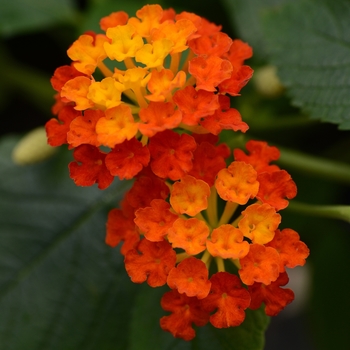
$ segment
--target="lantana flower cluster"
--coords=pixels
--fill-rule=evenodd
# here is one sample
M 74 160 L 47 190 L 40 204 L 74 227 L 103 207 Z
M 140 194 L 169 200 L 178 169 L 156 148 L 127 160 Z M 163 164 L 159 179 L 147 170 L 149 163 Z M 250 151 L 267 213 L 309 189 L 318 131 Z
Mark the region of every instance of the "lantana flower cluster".
M 261 141 L 249 141 L 246 145 L 247 153 L 239 149 L 231 151 L 227 145 L 219 142 L 220 131 L 246 132 L 248 127 L 237 110 L 230 106 L 231 96 L 237 96 L 254 72 L 244 61 L 252 56 L 251 47 L 240 40 L 233 40 L 216 25 L 193 13 L 183 12 L 177 15 L 173 9 L 164 10 L 158 5 L 146 5 L 131 18 L 124 11 L 115 12 L 100 21 L 102 35 L 91 32 L 81 35 L 67 51 L 72 63 L 56 70 L 50 82 L 57 93 L 53 113 L 57 116 L 46 123 L 48 143 L 53 146 L 67 145 L 73 150 L 74 161 L 69 164 L 70 176 L 79 187 L 97 184 L 100 189 L 106 189 L 116 177 L 135 181 L 119 206 L 109 212 L 107 223 L 106 243 L 113 248 L 120 245 L 128 275 L 134 283 L 146 282 L 152 287 L 167 285 L 170 289 L 161 299 L 161 307 L 170 313 L 160 319 L 161 328 L 184 340 L 191 340 L 196 335 L 193 325 L 202 326 L 210 322 L 216 328 L 238 327 L 244 321 L 246 308 L 257 309 L 264 303 L 266 315 L 277 315 L 294 297 L 293 291 L 283 287 L 289 282 L 286 269 L 305 264 L 309 251 L 296 232 L 290 228 L 280 229 L 281 217 L 280 212 L 297 193 L 296 186 L 290 175 L 272 162 L 279 158 L 279 150 Z

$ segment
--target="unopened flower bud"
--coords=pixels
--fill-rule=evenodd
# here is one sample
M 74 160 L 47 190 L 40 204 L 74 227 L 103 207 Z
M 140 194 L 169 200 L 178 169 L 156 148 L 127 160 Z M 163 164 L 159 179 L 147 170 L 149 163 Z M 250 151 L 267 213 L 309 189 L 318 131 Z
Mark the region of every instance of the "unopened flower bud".
M 268 65 L 258 69 L 255 71 L 253 80 L 256 88 L 260 94 L 266 97 L 272 98 L 277 97 L 281 95 L 284 89 L 281 83 L 277 74 L 277 67 Z
M 44 127 L 39 127 L 34 129 L 25 135 L 17 144 L 14 148 L 12 154 L 12 158 L 14 162 L 19 165 L 27 165 L 40 162 L 52 156 L 56 152 L 56 148 L 49 145 L 48 146 L 46 132 Z

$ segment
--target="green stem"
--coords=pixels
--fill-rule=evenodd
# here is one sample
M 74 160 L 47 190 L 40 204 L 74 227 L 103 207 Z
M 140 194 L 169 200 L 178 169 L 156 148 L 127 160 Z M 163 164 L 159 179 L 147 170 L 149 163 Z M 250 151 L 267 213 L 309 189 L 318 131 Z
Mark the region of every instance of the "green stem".
M 276 130 L 280 130 L 307 126 L 312 125 L 318 123 L 318 121 L 314 120 L 302 115 L 290 115 L 280 119 L 276 118 L 265 118 L 261 120 L 254 118 L 249 119 L 245 120 L 249 126 L 251 131 L 254 133 L 256 131 L 260 131 L 269 130 L 267 131 Z
M 220 257 L 216 257 L 215 259 L 217 266 L 218 273 L 219 272 L 225 272 L 224 260 Z
M 350 206 L 340 205 L 315 205 L 297 202 L 298 201 L 291 201 L 287 209 L 295 212 L 307 215 L 330 218 L 334 219 L 338 219 L 350 222 Z
M 281 165 L 299 170 L 307 174 L 314 175 L 328 179 L 336 180 L 345 183 L 350 184 L 350 166 L 348 164 L 330 160 L 325 158 L 317 157 L 301 153 L 296 151 L 290 150 L 281 147 L 277 147 L 280 149 L 281 153 L 280 159 L 277 161 Z
M 232 202 L 227 201 L 224 210 L 219 221 L 218 226 L 218 227 L 224 224 L 227 224 L 232 216 L 236 210 L 239 204 Z
M 217 195 L 216 188 L 213 186 L 212 186 L 209 198 L 208 199 L 208 207 L 206 211 L 207 212 L 208 222 L 211 227 L 217 227 L 218 220 L 217 203 Z
M 208 250 L 205 250 L 205 251 L 202 256 L 201 259 L 201 261 L 203 261 L 207 267 L 209 269 L 212 258 L 212 257 Z
M 196 214 L 195 217 L 196 218 L 199 220 L 206 222 L 206 221 L 202 213 L 200 212 Z

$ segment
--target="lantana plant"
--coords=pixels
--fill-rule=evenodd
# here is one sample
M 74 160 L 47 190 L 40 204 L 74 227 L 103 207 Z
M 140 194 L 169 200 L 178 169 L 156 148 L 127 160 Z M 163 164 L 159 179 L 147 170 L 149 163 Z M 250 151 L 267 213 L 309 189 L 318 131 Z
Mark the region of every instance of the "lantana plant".
M 105 242 L 117 254 L 123 254 L 126 273 L 135 284 L 147 283 L 152 289 L 166 285 L 168 289 L 159 302 L 164 311 L 159 326 L 176 337 L 189 341 L 197 335 L 195 329 L 209 323 L 216 328 L 240 327 L 245 318 L 246 310 L 263 308 L 267 316 L 275 316 L 295 299 L 293 291 L 287 287 L 289 269 L 304 265 L 310 251 L 294 229 L 283 227 L 282 212 L 296 195 L 297 187 L 290 174 L 275 163 L 280 157 L 280 150 L 264 141 L 249 139 L 249 126 L 236 108 L 231 107 L 232 100 L 240 98 L 241 91 L 253 75 L 253 69 L 244 62 L 254 54 L 248 43 L 230 37 L 222 31 L 222 27 L 194 13 L 164 9 L 159 5 L 145 5 L 132 16 L 123 11 L 114 12 L 100 21 L 101 33 L 85 32 L 66 51 L 72 63 L 57 68 L 51 80 L 56 100 L 52 110 L 56 117 L 46 123 L 47 140 L 52 147 L 67 145 L 75 158 L 69 165 L 69 174 L 77 186 L 97 185 L 100 190 L 106 190 L 113 181 L 133 181 L 118 207 L 111 209 L 107 218 Z M 246 146 L 231 148 L 227 141 L 227 133 L 233 138 L 240 134 L 246 134 Z

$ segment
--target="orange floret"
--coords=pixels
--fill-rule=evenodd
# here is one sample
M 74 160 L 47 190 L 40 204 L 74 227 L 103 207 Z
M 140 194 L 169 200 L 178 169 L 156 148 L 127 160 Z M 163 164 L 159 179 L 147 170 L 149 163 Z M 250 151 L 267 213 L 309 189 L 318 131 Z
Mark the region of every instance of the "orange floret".
M 195 32 L 196 28 L 192 21 L 185 19 L 181 19 L 173 23 L 169 21 L 162 24 L 159 28 L 152 30 L 151 35 L 153 40 L 158 40 L 162 38 L 167 38 L 174 44 L 170 53 L 173 54 L 179 53 L 184 51 L 188 48 L 187 41 L 191 34 Z
M 103 110 L 112 108 L 117 106 L 122 103 L 121 98 L 121 93 L 125 90 L 124 86 L 111 77 L 103 78 L 100 82 L 92 82 L 89 87 L 89 91 L 86 97 L 96 105 L 94 106 Z
M 309 249 L 304 242 L 300 241 L 300 237 L 298 233 L 292 229 L 286 228 L 281 231 L 276 229 L 275 235 L 273 240 L 266 245 L 275 248 L 278 252 L 280 256 L 280 272 L 285 272 L 285 266 L 289 268 L 293 268 L 296 266 L 302 266 L 306 263 L 305 259 L 309 256 Z
M 125 90 L 130 90 L 134 91 L 136 100 L 142 89 L 146 86 L 151 76 L 145 68 L 137 67 L 136 68 L 132 68 L 125 70 L 127 71 L 122 71 L 115 69 L 113 76 L 123 86 Z
M 190 45 L 191 50 L 197 55 L 205 55 L 209 56 L 212 55 L 216 56 L 221 57 L 226 53 L 227 53 L 229 49 L 232 44 L 232 40 L 227 34 L 220 32 L 216 32 L 211 35 L 207 35 L 201 36 L 195 39 L 191 40 Z
M 268 164 L 272 161 L 280 158 L 280 152 L 277 147 L 273 146 L 268 146 L 267 142 L 250 140 L 246 144 L 246 148 L 249 153 L 248 155 L 244 153 L 241 149 L 234 149 L 233 153 L 236 161 L 242 161 L 251 164 L 257 172 L 259 174 L 263 172 L 273 172 L 279 170 L 279 167 L 276 165 L 272 165 Z
M 179 90 L 174 94 L 173 99 L 179 109 L 182 113 L 182 122 L 187 125 L 198 125 L 200 118 L 205 117 L 214 113 L 220 106 L 218 96 L 212 92 L 201 90 L 197 91 L 193 86 L 188 86 L 183 89 Z
M 266 315 L 271 316 L 276 316 L 282 310 L 290 303 L 294 300 L 294 292 L 290 289 L 285 289 L 280 286 L 285 286 L 289 280 L 288 276 L 286 272 L 279 274 L 278 279 L 267 286 L 261 283 L 255 283 L 247 288 L 251 296 L 251 302 L 250 309 L 256 310 L 260 307 L 263 302 L 265 305 L 265 311 Z
M 210 316 L 210 323 L 217 328 L 225 328 L 238 326 L 245 320 L 245 314 L 244 310 L 249 307 L 251 298 L 249 293 L 246 289 L 242 287 L 240 279 L 235 275 L 225 272 L 218 272 L 212 276 L 210 280 L 212 284 L 209 295 L 205 299 L 201 300 L 201 304 L 204 310 L 211 312 L 216 311 L 215 313 Z
M 173 224 L 171 228 L 169 229 L 167 238 L 174 248 L 180 248 L 184 249 L 187 254 L 191 255 L 195 255 L 205 250 L 206 239 L 209 235 L 209 229 L 204 221 L 193 218 L 186 219 L 178 218 Z
M 274 238 L 275 232 L 279 225 L 281 221 L 281 215 L 277 213 L 275 209 L 268 204 L 259 204 L 255 203 L 247 207 L 242 213 L 243 218 L 239 221 L 238 225 L 244 236 L 252 240 L 253 243 L 261 244 L 265 244 L 269 242 Z
M 237 69 L 233 70 L 231 75 L 230 78 L 220 83 L 218 87 L 220 92 L 221 93 L 225 94 L 226 93 L 230 94 L 232 96 L 239 96 L 239 93 L 242 88 L 246 85 L 251 78 L 253 74 L 253 70 L 251 67 L 247 66 L 243 66 Z
M 79 71 L 87 75 L 93 74 L 97 66 L 101 62 L 107 57 L 103 46 L 108 40 L 107 36 L 100 34 L 93 34 L 89 33 L 80 36 L 72 45 L 67 51 L 68 56 L 74 61 L 73 66 Z
M 146 281 L 152 287 L 158 287 L 165 284 L 170 270 L 174 268 L 176 261 L 176 254 L 169 243 L 165 240 L 160 242 L 151 242 L 146 239 L 142 239 L 135 248 L 130 250 L 126 253 L 124 262 L 126 271 L 134 283 L 142 283 Z
M 165 38 L 154 41 L 150 44 L 145 44 L 136 52 L 135 56 L 135 60 L 143 64 L 148 68 L 162 68 L 163 66 L 164 60 L 168 55 L 171 51 L 174 45 L 170 40 Z
M 152 171 L 158 176 L 162 178 L 169 178 L 172 180 L 177 180 L 184 176 L 192 167 L 193 153 L 197 146 L 193 137 L 187 134 L 180 135 L 171 130 L 165 130 L 164 132 L 158 133 L 151 138 L 148 146 L 151 154 L 151 163 L 150 163 Z
M 75 149 L 73 153 L 75 161 L 70 163 L 69 164 L 69 168 L 70 176 L 74 181 L 76 185 L 81 186 L 91 186 L 98 182 L 98 189 L 105 189 L 111 184 L 114 179 L 105 165 L 105 160 L 106 154 L 102 152 L 97 148 L 91 145 L 81 145 Z
M 234 259 L 238 259 L 242 258 L 248 254 L 250 245 L 247 241 L 243 241 L 244 236 L 242 232 L 238 229 L 229 224 L 225 224 L 213 230 L 211 234 L 210 240 L 208 239 L 206 244 L 209 252 L 212 256 L 218 256 L 224 259 L 230 258 Z
M 181 88 L 185 84 L 186 78 L 186 74 L 183 70 L 178 72 L 175 77 L 173 72 L 168 69 L 163 69 L 158 72 L 157 70 L 152 71 L 150 80 L 147 85 L 148 89 L 152 94 L 145 96 L 149 101 L 161 101 L 170 100 L 172 97 L 171 92 L 176 88 Z
M 165 200 L 161 199 L 153 199 L 150 204 L 150 207 L 140 208 L 135 213 L 135 218 L 134 223 L 138 226 L 140 230 L 148 240 L 153 242 L 160 241 L 164 240 L 164 237 L 172 226 L 174 222 L 178 219 L 178 215 L 175 214 L 170 211 L 170 206 Z
M 249 128 L 247 124 L 243 122 L 240 114 L 237 109 L 231 108 L 226 108 L 222 107 L 227 105 L 226 99 L 229 103 L 229 96 L 219 95 L 219 101 L 221 105 L 221 108 L 217 109 L 214 114 L 206 117 L 202 120 L 200 122 L 201 125 L 210 132 L 215 135 L 217 135 L 223 130 L 230 130 L 246 132 Z
M 191 175 L 198 179 L 205 181 L 210 187 L 214 185 L 215 179 L 218 172 L 222 169 L 226 167 L 225 157 L 226 159 L 229 154 L 229 150 L 228 145 L 222 144 L 223 147 L 215 146 L 207 142 L 201 142 L 197 147 L 194 153 L 193 165 L 192 169 L 188 173 L 188 175 Z
M 292 179 L 290 175 L 284 170 L 280 170 L 270 173 L 264 173 L 258 174 L 258 180 L 260 184 L 259 191 L 256 197 L 262 201 L 262 202 L 267 203 L 279 210 L 283 209 L 287 207 L 290 202 L 284 198 L 291 199 L 295 197 L 297 193 L 297 188 L 295 183 Z
M 148 165 L 150 158 L 150 154 L 148 148 L 136 139 L 132 138 L 130 141 L 126 140 L 120 144 L 117 145 L 107 154 L 105 162 L 108 169 L 113 176 L 118 176 L 120 180 L 127 179 L 131 179 L 137 175 L 142 169 Z
M 60 92 L 62 88 L 65 84 L 68 81 L 76 77 L 80 76 L 84 76 L 84 73 L 82 73 L 78 71 L 72 66 L 65 65 L 65 66 L 58 67 L 55 71 L 50 81 L 52 86 L 54 90 Z
M 162 17 L 160 21 L 162 23 L 168 21 L 174 21 L 175 19 L 176 12 L 175 11 L 173 8 L 169 8 L 167 9 L 163 9 L 163 12 Z
M 230 164 L 228 168 L 223 169 L 219 171 L 217 178 L 215 182 L 215 186 L 220 197 L 226 201 L 234 202 L 243 205 L 247 203 L 250 198 L 254 198 L 258 192 L 259 184 L 257 180 L 257 174 L 253 167 L 249 164 L 242 162 L 235 161 Z
M 58 114 L 58 119 L 53 118 L 48 121 L 45 126 L 48 140 L 48 144 L 52 146 L 60 146 L 67 143 L 67 134 L 69 130 L 70 125 L 73 120 L 81 115 L 81 111 L 77 111 L 71 106 L 67 105 L 60 110 Z
M 82 144 L 90 144 L 97 147 L 101 144 L 97 140 L 97 135 L 95 129 L 97 121 L 102 117 L 104 117 L 104 112 L 99 110 L 88 110 L 83 113 L 85 114 L 79 116 L 72 121 L 70 125 L 70 129 L 67 135 L 67 141 L 72 147 L 76 147 Z
M 100 27 L 102 30 L 107 31 L 107 29 L 111 27 L 115 27 L 119 25 L 125 25 L 127 22 L 129 17 L 127 13 L 123 11 L 116 11 L 118 12 L 114 12 L 107 16 L 103 17 L 100 21 Z
M 203 210 L 207 208 L 208 204 L 208 198 L 210 194 L 210 188 L 208 184 L 201 180 L 198 180 L 191 176 L 185 175 L 181 180 L 173 184 L 171 193 L 170 198 L 170 202 L 173 208 L 177 213 L 182 214 L 187 214 L 191 216 L 195 216 Z
M 239 39 L 232 40 L 232 44 L 229 49 L 227 53 L 223 54 L 223 58 L 225 58 L 229 60 L 235 69 L 237 69 L 242 66 L 245 60 L 251 58 L 253 54 L 253 50 L 252 49 L 248 44 L 243 42 Z
M 135 136 L 138 130 L 138 124 L 134 122 L 134 119 L 130 107 L 124 104 L 118 106 L 105 111 L 105 117 L 100 118 L 96 125 L 96 133 L 98 134 L 97 138 L 100 143 L 105 146 L 113 148 L 117 144 L 123 143 L 126 139 L 129 140 Z
M 279 270 L 280 260 L 278 252 L 274 248 L 270 247 L 266 247 L 262 245 L 258 244 L 251 244 L 249 252 L 246 256 L 241 259 L 240 260 L 241 269 L 238 271 L 240 276 L 243 283 L 247 285 L 251 285 L 255 282 L 264 283 L 262 284 L 268 285 L 272 282 L 277 280 L 279 274 Z
M 121 62 L 128 58 L 134 57 L 136 53 L 139 49 L 143 47 L 144 43 L 142 37 L 136 33 L 135 27 L 127 23 L 126 25 L 108 28 L 106 32 L 106 36 L 111 39 L 111 43 L 107 42 L 104 44 L 104 48 L 107 55 L 111 60 L 116 60 L 119 62 Z
M 77 110 L 83 110 L 91 108 L 94 106 L 94 103 L 87 97 L 91 83 L 90 79 L 84 76 L 78 76 L 68 81 L 62 88 L 61 93 L 61 97 L 65 99 L 64 102 L 72 101 L 76 104 L 74 108 Z
M 163 18 L 163 10 L 161 6 L 157 4 L 150 5 L 145 5 L 135 13 L 138 18 L 132 17 L 130 18 L 128 23 L 132 25 L 136 30 L 139 35 L 146 38 L 150 36 L 151 33 L 154 28 L 158 28 Z
M 222 59 L 216 56 L 212 56 L 206 57 L 202 56 L 198 56 L 190 60 L 188 69 L 190 74 L 196 79 L 196 89 L 198 90 L 202 89 L 208 91 L 216 91 L 216 87 L 222 82 L 230 78 L 232 71 L 232 67 L 231 63 L 227 60 Z
M 105 243 L 112 247 L 116 247 L 121 241 L 123 244 L 120 251 L 122 255 L 125 255 L 127 251 L 134 248 L 135 245 L 139 242 L 140 238 L 140 234 L 138 233 L 132 217 L 130 218 L 126 216 L 122 210 L 118 209 L 113 209 L 108 213 L 108 217 L 106 227 L 106 232 Z
M 169 189 L 163 180 L 154 175 L 152 171 L 148 168 L 144 168 L 138 175 L 132 187 L 126 194 L 126 200 L 130 206 L 136 209 L 150 206 L 150 202 L 154 199 L 166 199 L 169 194 Z
M 177 20 L 182 19 L 187 19 L 191 20 L 194 24 L 196 26 L 197 30 L 193 35 L 191 39 L 201 36 L 206 35 L 211 35 L 216 32 L 220 31 L 222 27 L 221 25 L 214 25 L 216 24 L 210 22 L 204 18 L 197 15 L 189 12 L 184 11 L 179 14 L 175 16 Z
M 140 122 L 139 127 L 140 132 L 144 135 L 151 137 L 157 133 L 163 131 L 167 129 L 173 129 L 177 127 L 181 122 L 181 112 L 174 109 L 174 104 L 170 102 L 150 102 L 147 108 L 142 108 L 139 113 L 140 118 L 143 123 Z
M 177 289 L 179 293 L 185 293 L 188 297 L 192 297 L 196 296 L 198 299 L 202 299 L 206 297 L 210 291 L 211 283 L 208 279 L 208 270 L 204 262 L 194 257 L 189 257 L 180 262 L 179 264 L 170 271 L 167 279 L 167 283 L 169 287 L 173 289 Z
M 55 101 L 51 108 L 51 111 L 53 115 L 58 115 L 59 112 L 66 106 L 70 105 L 74 106 L 74 103 L 69 101 L 68 102 L 63 98 L 59 95 L 61 94 L 59 93 L 53 95 Z
M 216 144 L 220 138 L 216 135 L 210 134 L 211 133 L 205 134 L 195 134 L 195 133 L 191 135 L 195 138 L 195 139 L 198 145 L 201 145 L 201 143 L 206 142 L 215 146 L 217 155 L 224 158 L 225 159 L 229 157 L 231 153 L 231 151 L 227 144 L 223 143 Z
M 195 331 L 192 327 L 192 322 L 197 326 L 203 326 L 209 322 L 209 312 L 202 310 L 200 301 L 195 297 L 189 297 L 185 294 L 181 294 L 176 290 L 171 290 L 163 295 L 161 302 L 161 307 L 166 311 L 170 311 L 171 314 L 167 316 L 163 316 L 160 320 L 160 325 L 162 329 L 171 333 L 174 337 L 183 339 L 190 342 L 195 336 Z

